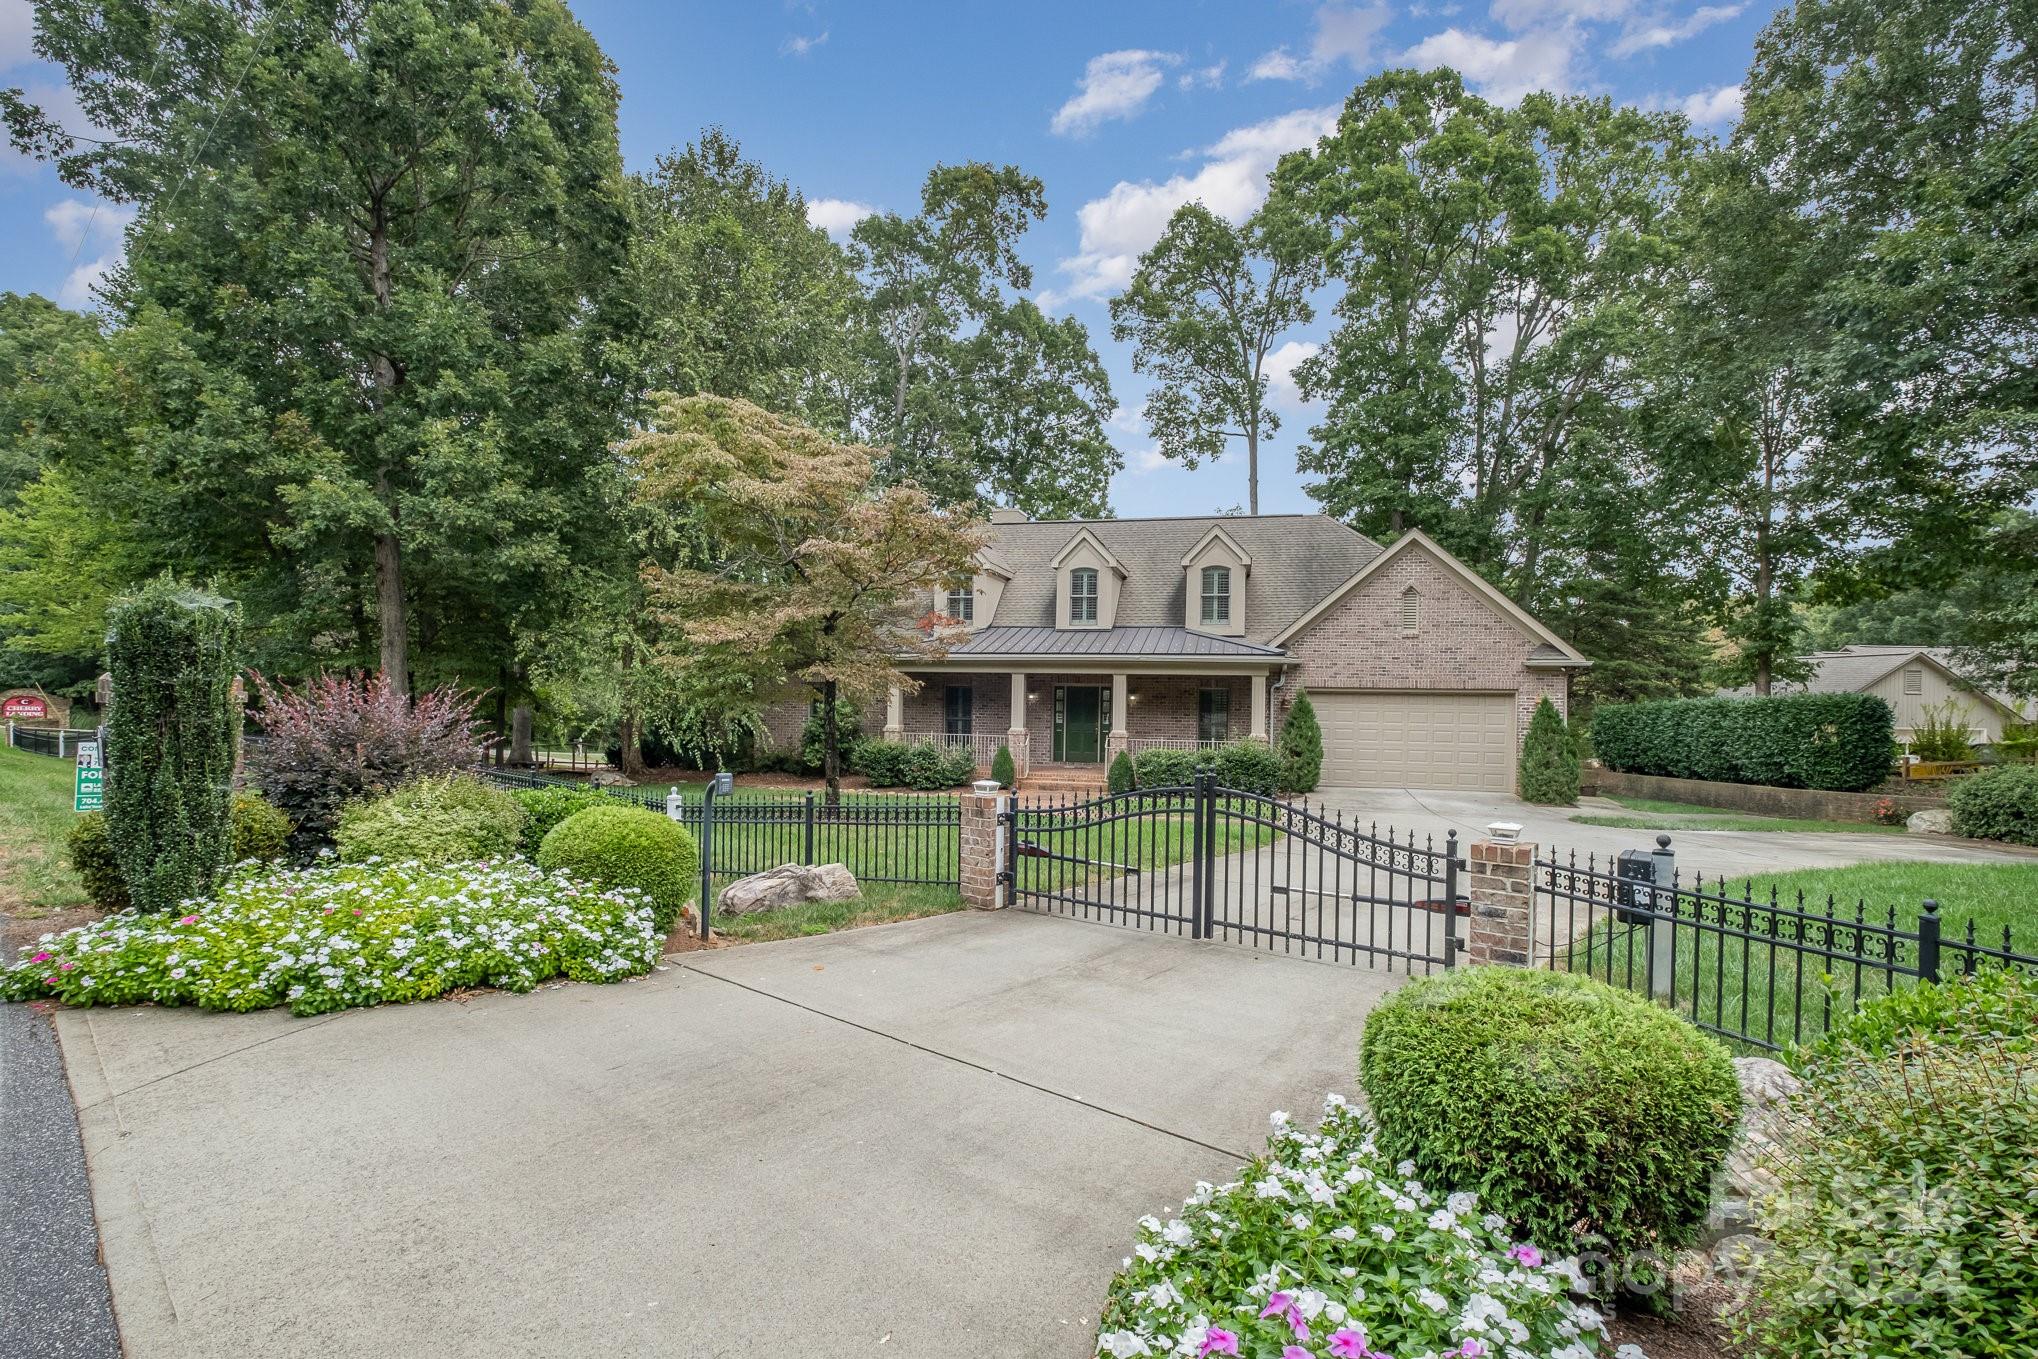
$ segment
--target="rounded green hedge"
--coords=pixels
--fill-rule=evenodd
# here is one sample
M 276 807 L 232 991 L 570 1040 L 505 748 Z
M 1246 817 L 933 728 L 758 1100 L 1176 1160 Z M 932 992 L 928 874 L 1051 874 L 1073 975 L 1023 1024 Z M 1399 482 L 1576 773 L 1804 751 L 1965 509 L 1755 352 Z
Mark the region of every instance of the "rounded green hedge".
M 509 794 L 465 775 L 417 779 L 379 798 L 352 803 L 342 810 L 335 837 L 339 858 L 355 863 L 377 856 L 388 860 L 440 864 L 507 858 L 516 853 L 525 818 L 524 808 Z
M 2038 847 L 2038 766 L 2017 765 L 1988 769 L 1958 781 L 1947 798 L 1956 834 Z
M 1778 1192 L 1755 1199 L 1756 1228 L 1773 1246 L 1757 1259 L 1754 1294 L 1739 1312 L 1739 1330 L 1754 1354 L 1879 1359 L 1886 1355 L 1958 1355 L 2004 1359 L 2038 1353 L 2038 1262 L 2029 1227 L 2038 1191 L 2038 980 L 2005 971 L 1933 986 L 1919 985 L 1867 1003 L 1814 1049 L 1801 1066 L 1802 1085 L 1789 1102 L 1791 1125 L 1773 1160 Z
M 1518 968 L 1474 967 L 1408 983 L 1368 1016 L 1361 1053 L 1361 1077 L 1385 1153 L 1414 1163 L 1419 1179 L 1477 1193 L 1482 1203 L 1547 1250 L 1602 1249 L 1618 1261 L 1634 1250 L 1671 1251 L 1693 1241 L 1709 1207 L 1711 1185 L 1734 1136 L 1740 1101 L 1737 1076 L 1725 1047 L 1645 999 L 1583 977 Z
M 68 859 L 90 900 L 109 911 L 125 910 L 132 904 L 113 851 L 103 812 L 89 812 L 77 818 L 67 836 Z M 289 817 L 252 793 L 237 793 L 230 806 L 231 863 L 250 862 L 272 863 L 283 857 L 293 827 Z
M 612 805 L 613 800 L 599 789 L 589 786 L 561 786 L 515 791 L 511 795 L 524 810 L 525 820 L 520 839 L 520 849 L 526 856 L 535 858 L 539 845 L 553 828 L 578 812 L 597 806 Z
M 694 837 L 670 818 L 647 809 L 623 806 L 601 806 L 575 813 L 548 833 L 539 847 L 537 863 L 548 871 L 562 870 L 599 887 L 633 887 L 645 893 L 652 901 L 659 930 L 668 932 L 681 910 L 697 894 L 700 860 Z

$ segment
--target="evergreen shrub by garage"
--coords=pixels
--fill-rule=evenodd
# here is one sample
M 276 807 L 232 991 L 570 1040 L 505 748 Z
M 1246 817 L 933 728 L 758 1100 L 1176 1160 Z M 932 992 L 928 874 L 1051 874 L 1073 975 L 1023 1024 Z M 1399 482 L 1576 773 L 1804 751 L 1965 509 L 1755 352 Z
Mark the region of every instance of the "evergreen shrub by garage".
M 514 791 L 511 795 L 523 810 L 525 816 L 518 849 L 528 857 L 535 857 L 539 845 L 551 829 L 576 813 L 594 806 L 611 805 L 612 799 L 592 786 L 561 786 Z
M 209 892 L 232 860 L 231 789 L 239 747 L 241 704 L 234 688 L 240 639 L 239 607 L 232 602 L 163 577 L 116 604 L 108 613 L 107 656 L 115 695 L 107 726 L 105 813 L 110 845 L 130 902 L 143 911 L 162 911 Z
M 67 837 L 67 856 L 88 897 L 96 904 L 110 911 L 126 910 L 131 904 L 114 856 L 103 812 L 89 812 L 77 817 Z M 290 819 L 252 793 L 234 794 L 231 809 L 231 863 L 240 864 L 250 862 L 269 863 L 283 857 L 291 827 Z
M 1874 695 L 1849 693 L 1652 701 L 1598 705 L 1592 714 L 1591 741 L 1598 758 L 1611 770 L 1645 775 L 1833 791 L 1861 791 L 1874 787 L 1890 774 L 1894 716 L 1886 702 Z
M 468 775 L 417 779 L 380 798 L 350 804 L 342 811 L 335 837 L 339 858 L 355 863 L 373 857 L 437 865 L 508 858 L 518 850 L 525 819 L 524 809 L 509 792 L 493 788 Z
M 699 853 L 693 836 L 670 818 L 648 809 L 618 805 L 592 807 L 568 817 L 547 833 L 538 850 L 537 863 L 548 872 L 562 870 L 599 888 L 635 888 L 651 899 L 659 932 L 669 931 L 682 909 L 698 893 Z
M 1320 725 L 1306 691 L 1298 689 L 1281 727 L 1276 749 L 1282 761 L 1282 790 L 1291 793 L 1307 793 L 1315 790 L 1320 782 L 1323 751 Z
M 1958 780 L 1948 796 L 1954 831 L 1960 835 L 2038 847 L 2038 766 L 2001 766 Z
M 1755 1199 L 1756 1228 L 1771 1245 L 1757 1260 L 1754 1293 L 1739 1319 L 1752 1353 L 1878 1359 L 1888 1355 L 1958 1355 L 2000 1359 L 2038 1354 L 2038 1261 L 2030 1226 L 2038 1189 L 2038 982 L 2017 972 L 1993 972 L 1936 985 L 1921 985 L 1867 1002 L 1799 1061 L 1802 1086 L 1788 1104 L 1790 1122 L 1771 1160 L 1778 1192 Z
M 1733 1139 L 1741 1096 L 1727 1049 L 1678 1017 L 1642 998 L 1581 976 L 1507 967 L 1471 967 L 1406 984 L 1368 1016 L 1361 1049 L 1361 1078 L 1386 1157 L 1414 1161 L 1418 1179 L 1476 1193 L 1482 1205 L 1508 1219 L 1523 1237 L 1552 1250 L 1604 1249 L 1618 1258 L 1633 1250 L 1669 1251 L 1693 1242 L 1706 1215 L 1713 1178 Z
M 1544 805 L 1575 805 L 1580 793 L 1580 761 L 1568 728 L 1548 697 L 1539 701 L 1526 734 L 1518 766 L 1518 792 L 1523 801 Z

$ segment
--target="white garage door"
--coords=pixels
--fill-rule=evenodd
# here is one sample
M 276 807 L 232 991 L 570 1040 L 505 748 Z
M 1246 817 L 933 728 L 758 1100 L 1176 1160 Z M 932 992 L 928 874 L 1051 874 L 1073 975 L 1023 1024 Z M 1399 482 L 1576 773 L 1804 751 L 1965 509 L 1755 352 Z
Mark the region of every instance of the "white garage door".
M 1323 733 L 1324 757 L 1322 787 L 1401 787 L 1513 792 L 1515 777 L 1514 698 L 1500 694 L 1350 692 L 1311 694 Z

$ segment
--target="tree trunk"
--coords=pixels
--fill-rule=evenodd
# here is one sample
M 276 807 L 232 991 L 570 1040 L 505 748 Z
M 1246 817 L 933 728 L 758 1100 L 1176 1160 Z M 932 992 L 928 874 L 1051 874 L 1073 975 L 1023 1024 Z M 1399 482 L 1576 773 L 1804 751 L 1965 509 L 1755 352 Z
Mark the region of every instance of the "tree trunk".
M 629 673 L 634 663 L 634 647 L 626 640 L 619 665 L 624 675 L 622 713 L 619 724 L 620 764 L 621 771 L 627 778 L 638 779 L 648 774 L 641 747 L 641 722 L 629 682 Z
M 533 708 L 527 704 L 520 704 L 514 708 L 511 715 L 510 762 L 517 767 L 530 767 L 535 764 L 533 748 Z
M 1255 422 L 1248 425 L 1246 432 L 1247 452 L 1248 458 L 1249 514 L 1256 517 L 1259 512 L 1258 428 Z
M 397 507 L 386 462 L 377 470 L 375 492 L 388 517 L 388 525 L 375 539 L 375 560 L 377 607 L 380 632 L 379 661 L 385 680 L 397 694 L 408 697 L 411 691 L 408 663 L 408 630 Z M 378 198 L 372 203 L 369 248 L 369 281 L 377 312 L 387 313 L 391 308 L 393 285 L 387 225 L 382 201 Z M 401 371 L 390 355 L 376 354 L 373 361 L 374 407 L 379 416 L 404 379 Z
M 822 683 L 824 752 L 823 757 L 823 770 L 826 789 L 826 805 L 833 809 L 840 803 L 840 775 L 838 741 L 837 681 L 830 679 Z

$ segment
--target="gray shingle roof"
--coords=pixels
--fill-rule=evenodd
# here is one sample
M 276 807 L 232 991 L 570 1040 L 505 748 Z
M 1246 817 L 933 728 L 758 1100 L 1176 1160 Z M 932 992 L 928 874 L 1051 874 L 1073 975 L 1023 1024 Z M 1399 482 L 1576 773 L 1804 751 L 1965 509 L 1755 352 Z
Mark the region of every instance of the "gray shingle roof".
M 1286 654 L 1279 649 L 1197 633 L 1178 627 L 1122 627 L 1058 631 L 1051 626 L 997 626 L 980 629 L 961 645 L 949 647 L 948 656 L 1029 655 L 1276 657 Z
M 1054 630 L 1055 574 L 1050 564 L 1079 532 L 1087 528 L 1124 566 L 1127 573 L 1113 631 L 1164 629 L 1180 632 L 1185 619 L 1186 589 L 1181 560 L 1215 526 L 1220 526 L 1253 562 L 1245 593 L 1245 641 L 1262 646 L 1384 550 L 1371 540 L 1323 514 L 1031 522 L 990 525 L 988 552 L 1012 573 L 989 631 L 1018 627 Z M 1185 633 L 1201 642 L 1226 640 Z
M 1857 644 L 1831 651 L 1815 652 L 1799 657 L 1815 667 L 1808 679 L 1803 682 L 1780 680 L 1773 685 L 1774 692 L 1846 693 L 1863 691 L 1913 658 L 1923 655 L 1955 674 L 1964 683 L 2012 711 L 2021 711 L 2021 704 L 2011 695 L 1990 690 L 1959 674 L 1950 648 Z M 1755 693 L 1752 685 L 1721 691 L 1721 696 L 1744 697 Z

